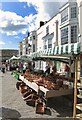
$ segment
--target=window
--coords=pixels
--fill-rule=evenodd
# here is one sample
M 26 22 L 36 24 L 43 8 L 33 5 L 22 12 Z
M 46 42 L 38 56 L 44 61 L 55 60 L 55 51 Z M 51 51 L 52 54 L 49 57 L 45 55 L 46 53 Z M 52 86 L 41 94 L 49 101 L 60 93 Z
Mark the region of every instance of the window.
M 71 18 L 76 18 L 77 16 L 77 12 L 76 7 L 72 7 L 71 10 Z
M 28 44 L 28 40 L 26 40 L 26 44 Z
M 64 21 L 68 20 L 68 8 L 66 8 L 63 12 L 62 10 L 61 17 L 61 23 L 66 22 Z
M 46 29 L 46 34 L 49 34 L 49 26 L 47 26 Z
M 44 43 L 44 49 L 47 49 L 47 40 L 45 38 Z
M 44 49 L 47 49 L 47 45 L 44 45 Z
M 73 43 L 77 42 L 77 26 L 71 26 L 71 43 Z
M 22 55 L 22 51 L 21 50 L 20 55 Z
M 52 48 L 52 39 L 50 37 L 48 40 L 48 48 Z
M 35 36 L 33 36 L 34 41 L 35 40 Z
M 64 45 L 62 44 L 67 44 L 68 42 L 68 27 L 67 27 L 61 30 L 61 44 Z
M 28 53 L 28 49 L 26 47 L 26 55 Z
M 30 40 L 32 40 L 32 36 L 31 35 Z
M 35 52 L 35 44 L 33 44 L 33 52 Z

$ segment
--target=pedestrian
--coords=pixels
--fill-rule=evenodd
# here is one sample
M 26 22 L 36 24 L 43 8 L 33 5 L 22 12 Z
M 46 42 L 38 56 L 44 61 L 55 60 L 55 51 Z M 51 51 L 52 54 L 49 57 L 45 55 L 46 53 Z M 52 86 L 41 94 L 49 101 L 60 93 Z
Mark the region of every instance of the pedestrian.
M 20 72 L 23 72 L 23 63 L 21 62 L 19 66 L 20 68 Z
M 7 70 L 10 71 L 10 63 L 8 63 Z
M 68 64 L 66 64 L 65 67 L 65 75 L 68 79 L 69 76 L 70 68 Z
M 46 72 L 45 70 L 46 76 L 49 74 L 50 74 L 50 67 L 48 63 L 46 66 Z
M 54 66 L 52 68 L 54 75 L 57 71 L 56 66 L 54 63 Z
M 75 76 L 75 70 L 74 61 L 72 59 L 71 64 L 71 68 L 70 66 L 71 73 L 71 77 L 74 78 Z
M 23 67 L 23 73 L 25 73 L 27 68 L 26 64 L 24 64 Z
M 3 73 L 5 73 L 5 68 L 6 68 L 4 63 L 2 63 L 2 67 L 1 68 Z
M 33 62 L 33 70 L 35 67 L 35 62 Z

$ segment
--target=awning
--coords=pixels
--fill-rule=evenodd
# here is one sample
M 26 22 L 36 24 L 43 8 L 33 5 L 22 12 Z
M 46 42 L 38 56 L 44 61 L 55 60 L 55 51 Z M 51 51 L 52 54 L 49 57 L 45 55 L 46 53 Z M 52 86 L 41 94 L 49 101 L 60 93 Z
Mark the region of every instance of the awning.
M 69 57 L 56 56 L 40 56 L 42 57 L 37 57 L 33 58 L 34 61 L 38 61 L 39 60 L 44 61 L 48 61 L 53 60 L 62 62 L 67 63 L 69 63 L 70 59 Z
M 22 56 L 18 59 L 21 61 L 32 61 L 32 59 L 31 55 L 24 55 L 26 56 Z
M 78 42 L 76 43 L 68 44 L 57 46 L 52 49 L 45 50 L 33 53 L 32 56 L 32 58 L 37 58 L 45 56 L 58 56 L 62 55 L 60 56 L 66 55 L 79 54 L 80 52 L 80 43 Z

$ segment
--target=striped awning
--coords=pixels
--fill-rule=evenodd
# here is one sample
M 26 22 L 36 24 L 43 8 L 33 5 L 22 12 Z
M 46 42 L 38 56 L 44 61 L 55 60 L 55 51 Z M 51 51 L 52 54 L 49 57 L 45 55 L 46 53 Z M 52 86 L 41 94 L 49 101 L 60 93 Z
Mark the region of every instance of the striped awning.
M 56 46 L 52 49 L 45 50 L 33 53 L 32 56 L 32 58 L 41 57 L 45 55 L 47 56 L 54 55 L 59 55 L 72 54 L 79 54 L 80 52 L 80 43 L 79 42 L 77 43 L 68 44 L 57 46 Z

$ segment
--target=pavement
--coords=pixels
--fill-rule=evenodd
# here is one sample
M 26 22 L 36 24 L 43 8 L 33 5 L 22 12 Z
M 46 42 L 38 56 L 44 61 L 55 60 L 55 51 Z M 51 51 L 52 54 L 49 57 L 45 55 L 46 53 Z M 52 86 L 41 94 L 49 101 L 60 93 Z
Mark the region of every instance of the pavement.
M 72 117 L 71 119 L 73 112 L 73 105 L 70 99 L 69 100 L 69 96 L 63 96 L 51 98 L 50 97 L 47 101 L 47 106 L 46 113 L 44 114 L 36 114 L 35 111 L 35 107 L 30 106 L 26 104 L 22 97 L 22 96 L 18 90 L 16 88 L 16 84 L 17 80 L 11 75 L 11 72 L 7 72 L 3 74 L 3 73 L 0 72 L 0 118 L 3 120 L 10 120 L 14 119 L 13 120 L 19 119 L 23 120 L 21 119 L 32 120 L 30 119 L 35 120 L 53 120 L 51 119 L 57 120 L 55 119 L 60 120 L 72 120 Z

